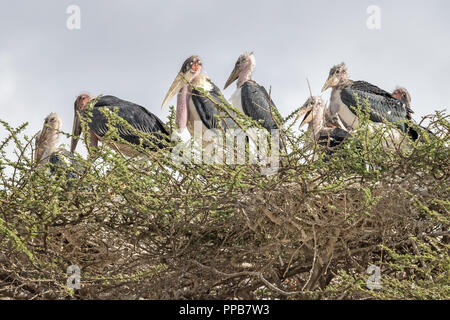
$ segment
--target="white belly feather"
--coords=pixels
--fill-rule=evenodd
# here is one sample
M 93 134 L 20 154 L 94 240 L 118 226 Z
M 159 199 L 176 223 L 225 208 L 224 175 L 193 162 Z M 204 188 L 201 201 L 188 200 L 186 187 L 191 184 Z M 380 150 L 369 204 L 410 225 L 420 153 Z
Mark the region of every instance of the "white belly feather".
M 229 100 L 233 107 L 240 111 L 240 112 L 244 113 L 242 106 L 242 100 L 241 93 L 242 89 L 241 88 L 237 88 L 237 89 L 232 95 Z
M 206 126 L 204 125 L 198 113 L 192 98 L 192 96 L 189 100 L 188 108 L 189 106 L 188 118 L 187 127 L 192 137 L 193 136 L 194 138 L 194 130 L 197 128 L 198 131 L 201 127 L 202 133 L 206 130 L 207 130 Z
M 342 90 L 337 90 L 333 89 L 331 96 L 330 106 L 330 110 L 332 115 L 338 114 L 340 118 L 349 129 L 353 129 L 359 126 L 358 118 L 342 101 L 340 95 Z

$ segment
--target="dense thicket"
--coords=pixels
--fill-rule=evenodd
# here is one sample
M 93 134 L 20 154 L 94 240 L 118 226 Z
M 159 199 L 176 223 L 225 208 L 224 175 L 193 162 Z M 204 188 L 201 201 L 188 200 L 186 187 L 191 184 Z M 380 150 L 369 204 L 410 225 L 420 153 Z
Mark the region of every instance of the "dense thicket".
M 438 113 L 429 117 L 429 128 L 436 136 L 423 132 L 421 140 L 404 147 L 382 148 L 386 136 L 381 129 L 371 133 L 364 126 L 331 156 L 316 144 L 307 150 L 303 147 L 308 135 L 294 134 L 286 120 L 279 171 L 271 175 L 262 175 L 260 166 L 253 164 L 229 165 L 173 162 L 170 149 L 152 153 L 142 149 L 145 158 L 127 158 L 103 145 L 97 150 L 91 150 L 87 159 L 78 156 L 76 165 L 69 164 L 58 173 L 37 169 L 32 160 L 32 139 L 21 135 L 25 125 L 15 129 L 2 122 L 8 136 L 0 145 L 0 298 L 49 299 L 79 298 L 84 299 L 230 299 L 234 298 L 333 299 L 448 299 L 450 295 L 449 229 L 450 225 L 450 180 L 449 117 Z M 81 290 L 67 288 L 67 267 L 77 265 L 81 270 Z M 373 265 L 380 268 L 381 288 L 369 290 L 367 269 Z M 66 182 L 64 170 L 77 171 L 78 178 Z M 5 151 L 12 146 L 16 152 L 16 157 Z M 173 131 L 173 116 L 167 127 Z

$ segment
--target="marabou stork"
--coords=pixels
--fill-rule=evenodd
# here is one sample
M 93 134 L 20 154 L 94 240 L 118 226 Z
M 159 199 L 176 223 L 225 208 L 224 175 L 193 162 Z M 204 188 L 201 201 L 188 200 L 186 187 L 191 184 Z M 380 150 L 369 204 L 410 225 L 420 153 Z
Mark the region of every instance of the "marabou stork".
M 102 108 L 107 108 L 113 112 L 117 107 L 118 111 L 118 116 L 128 122 L 134 128 L 144 133 L 151 134 L 154 143 L 157 149 L 164 149 L 164 141 L 168 141 L 168 133 L 162 121 L 155 115 L 142 106 L 136 104 L 110 95 L 99 97 L 93 106 L 91 120 L 88 124 L 89 128 L 90 145 L 96 147 L 108 130 L 108 121 L 101 111 Z M 81 94 L 76 99 L 74 105 L 74 112 L 75 110 L 71 146 L 71 152 L 74 152 L 81 132 L 81 122 L 80 117 L 86 116 L 85 111 L 88 104 L 92 99 L 89 94 Z M 128 142 L 133 145 L 141 145 L 141 138 L 120 125 L 117 125 L 119 136 Z M 135 147 L 114 141 L 110 143 L 112 147 L 127 156 L 134 156 L 139 155 Z M 153 151 L 155 148 L 144 143 L 143 146 L 148 148 Z
M 260 85 L 255 81 L 251 79 L 256 63 L 254 54 L 247 52 L 239 56 L 234 68 L 225 84 L 224 89 L 225 89 L 235 81 L 237 80 L 237 89 L 233 94 L 230 99 L 231 104 L 237 109 L 254 120 L 261 123 L 262 127 L 266 129 L 269 133 L 273 130 L 279 129 L 277 124 L 273 118 L 271 108 L 277 108 L 264 87 Z
M 211 80 L 208 76 L 202 73 L 203 65 L 199 56 L 192 56 L 187 59 L 183 63 L 180 70 L 167 93 L 162 104 L 163 108 L 177 93 L 176 122 L 180 134 L 186 127 L 193 138 L 197 139 L 201 137 L 201 142 L 204 148 L 212 142 L 204 136 L 204 131 L 220 128 L 221 125 L 223 128 L 230 127 L 229 119 L 220 124 L 216 117 L 222 113 L 216 108 L 222 101 L 223 96 L 220 90 Z M 195 123 L 201 126 L 201 133 L 195 133 Z M 198 90 L 199 88 L 206 92 L 210 98 L 207 97 Z
M 406 114 L 407 119 L 412 120 L 412 115 L 413 111 L 411 108 L 411 97 L 409 93 L 406 88 L 400 87 L 398 87 L 393 91 L 392 96 L 398 99 L 404 103 L 407 107 L 407 116 Z
M 337 127 L 334 124 L 334 119 L 330 119 L 327 111 L 328 107 L 319 96 L 311 96 L 303 105 L 300 109 L 295 121 L 297 121 L 303 114 L 305 116 L 300 125 L 300 127 L 308 123 L 308 131 L 316 142 L 320 145 L 334 148 L 340 145 L 345 140 L 351 136 L 349 132 L 344 128 L 340 127 L 338 122 Z
M 346 64 L 342 63 L 332 67 L 329 73 L 329 76 L 324 85 L 322 91 L 332 88 L 330 107 L 331 114 L 338 117 L 349 131 L 359 126 L 359 120 L 355 109 L 359 103 L 364 106 L 366 99 L 368 99 L 370 120 L 376 123 L 381 123 L 385 120 L 392 123 L 395 123 L 402 132 L 408 132 L 408 127 L 405 122 L 411 110 L 405 103 L 395 97 L 390 93 L 383 90 L 376 86 L 364 81 L 352 81 L 348 77 Z
M 73 154 L 70 153 L 61 146 L 58 146 L 61 127 L 62 127 L 62 121 L 58 114 L 54 113 L 51 113 L 45 118 L 43 128 L 37 133 L 35 143 L 35 161 L 38 167 L 41 168 L 47 163 L 51 164 L 50 170 L 53 174 L 57 167 L 67 167 L 67 163 L 64 159 L 69 159 L 69 162 L 74 163 Z M 76 174 L 70 171 L 66 171 L 66 178 L 76 178 Z
M 40 165 L 49 162 L 50 158 L 53 153 L 57 152 L 61 149 L 58 145 L 59 141 L 60 131 L 62 127 L 62 121 L 59 115 L 52 112 L 45 118 L 43 128 L 36 134 L 35 143 L 35 150 L 34 159 L 36 164 Z
M 403 87 L 398 87 L 393 91 L 392 95 L 407 105 L 408 109 L 407 110 L 407 119 L 414 123 L 417 123 L 412 118 L 412 114 L 414 113 L 411 106 L 411 96 L 407 89 Z M 411 128 L 409 124 L 407 122 L 407 130 L 410 137 L 414 140 L 420 139 L 419 138 L 419 132 Z M 432 132 L 428 129 L 420 125 L 419 126 L 420 128 L 427 131 L 431 136 L 436 137 L 433 132 Z M 422 140 L 421 137 L 420 140 Z

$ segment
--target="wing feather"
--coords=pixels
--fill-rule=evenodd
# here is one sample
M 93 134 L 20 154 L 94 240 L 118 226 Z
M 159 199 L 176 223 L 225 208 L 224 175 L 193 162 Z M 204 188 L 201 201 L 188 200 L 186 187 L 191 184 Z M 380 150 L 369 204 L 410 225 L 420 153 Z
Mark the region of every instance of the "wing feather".
M 100 110 L 101 106 L 113 111 L 117 106 L 118 110 L 118 116 L 127 121 L 131 126 L 140 131 L 147 133 L 153 133 L 158 141 L 159 140 L 164 139 L 162 135 L 168 136 L 168 132 L 165 128 L 164 123 L 155 115 L 142 106 L 136 104 L 113 96 L 108 95 L 100 97 L 94 106 L 92 113 L 92 121 L 89 125 L 94 132 L 101 137 L 105 135 L 107 131 L 107 120 Z M 118 124 L 118 131 L 120 136 L 127 141 L 134 144 L 140 144 L 140 138 Z
M 369 112 L 371 121 L 376 122 L 380 122 L 387 121 L 398 124 L 399 128 L 404 132 L 406 129 L 404 123 L 400 123 L 407 118 L 407 109 L 403 102 L 395 98 L 389 93 L 375 86 L 363 81 L 355 81 L 351 87 L 341 89 L 341 99 L 344 104 L 348 106 L 351 111 L 356 115 L 356 106 L 358 105 L 358 101 L 364 108 L 366 99 L 370 107 Z
M 271 129 L 278 129 L 278 127 L 272 116 L 271 110 L 271 106 L 275 108 L 275 105 L 269 96 L 265 88 L 254 81 L 247 81 L 243 84 L 241 93 L 242 105 L 243 110 L 246 115 L 250 117 L 256 121 L 262 120 L 262 126 L 270 132 Z
M 220 114 L 219 110 L 217 109 L 216 104 L 221 104 L 221 98 L 222 94 L 220 90 L 213 82 L 209 81 L 212 86 L 212 90 L 207 92 L 215 103 L 211 101 L 208 97 L 204 96 L 201 92 L 196 89 L 192 89 L 192 94 L 191 96 L 195 107 L 197 111 L 199 116 L 206 128 L 211 129 L 217 128 L 219 127 L 215 116 Z

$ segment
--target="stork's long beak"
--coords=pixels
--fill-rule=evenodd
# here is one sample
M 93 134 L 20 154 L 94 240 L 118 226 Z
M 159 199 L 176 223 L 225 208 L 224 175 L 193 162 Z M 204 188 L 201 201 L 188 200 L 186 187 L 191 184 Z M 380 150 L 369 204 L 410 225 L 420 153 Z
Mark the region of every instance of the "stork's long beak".
M 224 87 L 225 90 L 229 85 L 230 85 L 236 80 L 238 79 L 239 75 L 240 72 L 238 67 L 236 65 L 235 67 L 231 73 Z
M 167 104 L 181 89 L 184 85 L 186 81 L 185 80 L 185 75 L 181 72 L 179 72 L 170 87 L 165 97 L 161 107 L 162 108 L 167 105 Z
M 75 110 L 73 125 L 72 134 L 71 145 L 71 149 L 70 150 L 72 154 L 75 150 L 81 133 L 81 123 L 79 115 L 79 112 L 76 107 Z
M 338 83 L 339 85 L 339 79 L 335 76 L 330 76 L 326 81 L 322 89 L 322 92 L 326 91 L 328 88 L 336 86 Z
M 294 122 L 298 121 L 298 120 L 302 115 L 306 115 L 299 126 L 299 128 L 300 128 L 307 123 L 310 123 L 308 122 L 312 121 L 312 106 L 306 104 L 301 107 L 299 112 Z

